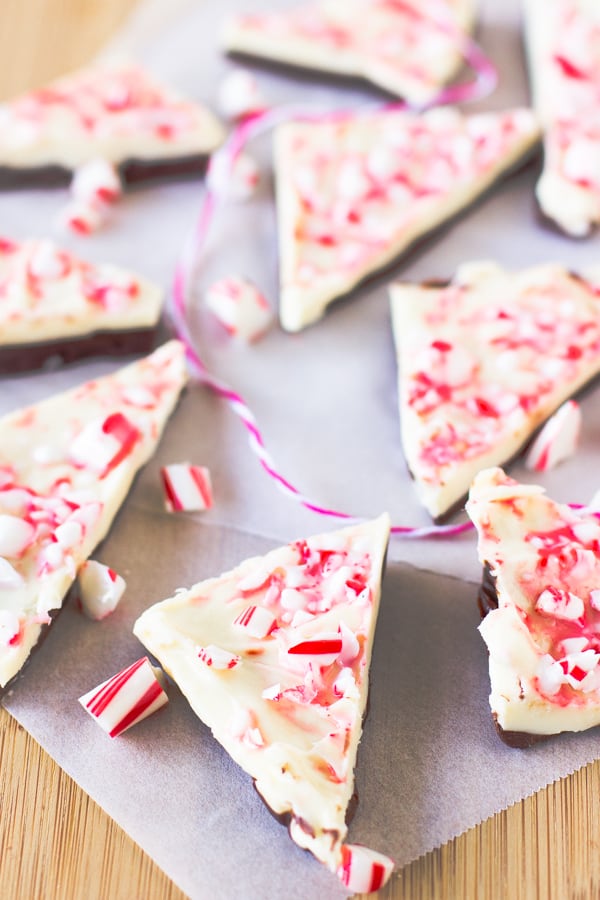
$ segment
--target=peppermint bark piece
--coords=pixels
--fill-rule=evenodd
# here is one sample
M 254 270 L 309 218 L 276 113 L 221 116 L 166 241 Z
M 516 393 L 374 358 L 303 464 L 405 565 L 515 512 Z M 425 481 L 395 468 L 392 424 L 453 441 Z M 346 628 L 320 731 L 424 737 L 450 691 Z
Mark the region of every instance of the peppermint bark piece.
M 328 119 L 315 123 L 297 122 L 280 125 L 275 135 L 275 159 L 280 265 L 280 317 L 283 328 L 294 332 L 319 319 L 332 301 L 352 290 L 369 276 L 391 264 L 417 240 L 465 208 L 524 157 L 536 143 L 540 132 L 531 111 L 523 109 L 467 116 L 452 108 L 439 108 L 420 115 L 403 111 L 381 111 Z
M 495 603 L 478 628 L 488 648 L 491 686 L 490 707 L 500 735 L 508 745 L 524 747 L 550 735 L 566 731 L 580 731 L 600 724 L 600 640 L 600 522 L 595 515 L 571 509 L 546 497 L 541 487 L 521 484 L 506 476 L 500 468 L 481 471 L 472 484 L 467 510 L 478 532 L 478 555 L 486 570 L 486 597 L 495 592 Z
M 322 0 L 316 3 L 300 4 L 289 11 L 239 14 L 227 20 L 221 41 L 226 50 L 298 67 L 346 77 L 363 79 L 414 104 L 423 104 L 431 101 L 440 88 L 453 77 L 463 61 L 463 36 L 473 28 L 475 16 L 475 0 L 410 0 L 400 3 L 389 0 Z
M 477 471 L 507 462 L 518 453 L 536 430 L 561 404 L 600 372 L 600 270 L 590 271 L 585 279 L 552 263 L 516 272 L 509 272 L 493 263 L 470 263 L 459 268 L 454 279 L 445 286 L 396 284 L 391 287 L 392 323 L 398 358 L 398 389 L 402 440 L 406 460 L 423 504 L 434 518 L 442 517 L 465 496 Z
M 126 182 L 199 169 L 199 164 L 223 141 L 224 129 L 213 114 L 201 104 L 188 100 L 158 82 L 139 66 L 130 63 L 84 68 L 0 106 L 0 186 L 63 175 L 96 158 L 101 158 L 118 166 Z
M 0 372 L 14 372 L 38 368 L 51 358 L 57 356 L 68 362 L 90 355 L 102 354 L 115 355 L 150 351 L 162 305 L 162 291 L 158 286 L 135 274 L 112 265 L 87 263 L 47 240 L 27 240 L 20 243 L 0 237 Z
M 291 838 L 335 871 L 342 867 L 346 810 L 353 792 L 355 762 L 368 690 L 368 672 L 380 595 L 381 576 L 389 534 L 389 518 L 385 515 L 373 521 L 293 543 L 244 562 L 231 571 L 197 585 L 149 608 L 135 623 L 134 632 L 176 682 L 200 718 L 235 761 L 251 775 L 262 798 L 276 815 L 288 820 Z
M 543 124 L 545 158 L 543 172 L 536 188 L 537 197 L 542 213 L 572 237 L 585 237 L 600 220 L 600 5 L 592 0 L 527 0 L 524 4 L 529 65 L 535 107 Z
M 0 419 L 0 686 L 4 687 L 25 663 L 52 611 L 58 610 L 79 568 L 106 534 L 140 467 L 151 457 L 186 379 L 184 345 L 174 340 L 132 365 L 26 408 L 14 412 Z

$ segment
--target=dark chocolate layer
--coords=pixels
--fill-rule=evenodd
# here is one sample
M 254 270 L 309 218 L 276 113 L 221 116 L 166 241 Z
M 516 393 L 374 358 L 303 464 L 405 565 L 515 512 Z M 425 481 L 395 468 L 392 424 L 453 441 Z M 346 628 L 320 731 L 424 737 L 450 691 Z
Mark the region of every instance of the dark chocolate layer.
M 485 563 L 482 576 L 482 581 L 478 593 L 478 606 L 482 619 L 492 610 L 498 608 L 498 598 L 495 579 L 491 572 L 489 564 Z
M 526 749 L 537 744 L 542 741 L 546 740 L 552 735 L 536 734 L 526 732 L 508 731 L 504 730 L 498 723 L 495 714 L 493 717 L 497 733 L 503 742 L 508 746 L 515 749 Z

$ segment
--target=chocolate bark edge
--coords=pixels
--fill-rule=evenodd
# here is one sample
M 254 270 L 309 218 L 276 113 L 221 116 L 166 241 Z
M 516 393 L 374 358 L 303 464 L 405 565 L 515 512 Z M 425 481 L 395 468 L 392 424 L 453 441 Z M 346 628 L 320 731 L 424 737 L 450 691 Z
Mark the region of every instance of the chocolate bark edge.
M 504 744 L 514 749 L 527 749 L 550 738 L 553 735 L 537 734 L 526 732 L 511 731 L 503 729 L 498 723 L 496 714 L 494 712 L 493 716 L 494 724 L 498 735 Z

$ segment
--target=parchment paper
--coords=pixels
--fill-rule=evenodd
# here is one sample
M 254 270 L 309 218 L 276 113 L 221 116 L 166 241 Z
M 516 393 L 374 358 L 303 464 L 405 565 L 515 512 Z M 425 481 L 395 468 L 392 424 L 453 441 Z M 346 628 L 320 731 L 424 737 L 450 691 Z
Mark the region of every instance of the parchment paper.
M 59 762 L 193 898 L 244 896 L 318 898 L 343 895 L 334 877 L 296 848 L 263 807 L 247 779 L 212 740 L 173 686 L 168 708 L 111 743 L 77 704 L 77 697 L 142 654 L 129 630 L 140 610 L 175 590 L 289 539 L 333 528 L 339 524 L 303 509 L 278 490 L 249 449 L 245 431 L 231 411 L 204 388 L 192 384 L 171 421 L 158 453 L 138 478 L 117 521 L 97 555 L 126 577 L 129 591 L 116 613 L 103 623 L 91 623 L 67 607 L 4 704 Z M 489 688 L 484 645 L 478 634 L 474 582 L 480 577 L 473 534 L 450 540 L 392 540 L 374 663 L 371 707 L 358 764 L 359 807 L 350 837 L 392 854 L 400 866 L 553 780 L 597 757 L 597 732 L 561 737 L 525 752 L 506 749 L 493 733 L 487 701 Z M 261 342 L 248 347 L 234 344 L 197 305 L 192 315 L 195 334 L 208 366 L 246 396 L 280 470 L 317 503 L 372 517 L 387 509 L 397 524 L 427 524 L 409 481 L 399 441 L 395 365 L 385 278 L 332 307 L 322 322 L 294 337 L 274 328 Z M 529 166 L 395 270 L 399 278 L 447 277 L 465 259 L 491 257 L 514 268 L 555 258 L 576 270 L 596 259 L 598 239 L 574 243 L 539 226 L 532 201 L 536 168 Z M 89 258 L 127 264 L 168 287 L 177 255 L 197 212 L 203 187 L 195 182 L 134 192 L 116 208 L 111 226 L 88 241 L 68 237 L 63 242 Z M 186 4 L 160 28 L 133 27 L 117 45 L 134 49 L 153 71 L 189 93 L 214 105 L 219 80 L 235 64 L 220 57 L 215 40 L 218 23 L 243 0 Z M 225 208 L 217 219 L 196 283 L 196 301 L 211 278 L 234 272 L 253 277 L 275 304 L 277 272 L 268 138 L 249 149 L 263 164 L 263 187 L 257 200 Z M 480 107 L 492 109 L 528 102 L 516 0 L 484 3 L 479 38 L 500 69 L 501 87 Z M 534 477 L 558 500 L 586 502 L 599 486 L 600 391 L 585 394 L 583 439 L 577 455 L 552 472 Z M 210 466 L 216 505 L 207 514 L 173 517 L 163 512 L 158 470 L 161 464 L 187 459 Z M 10 236 L 53 235 L 52 221 L 68 196 L 65 190 L 0 195 L 0 231 Z M 49 373 L 1 380 L 0 413 L 118 367 L 116 361 L 94 361 Z M 333 106 L 375 102 L 375 92 L 333 88 L 256 68 L 259 83 L 272 102 L 308 100 Z M 533 480 L 520 464 L 510 467 L 516 477 Z M 253 0 L 252 9 L 267 8 L 270 0 Z

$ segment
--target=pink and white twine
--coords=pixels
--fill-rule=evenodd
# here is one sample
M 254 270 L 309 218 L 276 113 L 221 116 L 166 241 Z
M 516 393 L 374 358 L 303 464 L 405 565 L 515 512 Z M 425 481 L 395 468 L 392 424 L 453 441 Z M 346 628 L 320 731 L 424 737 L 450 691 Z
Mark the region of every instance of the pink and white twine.
M 247 432 L 250 446 L 263 468 L 283 492 L 307 509 L 321 516 L 346 520 L 356 520 L 360 517 L 320 505 L 306 496 L 281 473 L 266 446 L 262 432 L 254 414 L 240 393 L 209 371 L 196 348 L 188 327 L 186 312 L 190 285 L 217 207 L 218 197 L 207 185 L 196 225 L 186 241 L 175 270 L 172 287 L 172 315 L 175 332 L 185 345 L 188 360 L 197 378 L 228 404 L 241 421 Z M 289 105 L 284 107 L 260 110 L 250 114 L 235 127 L 228 139 L 212 157 L 209 166 L 224 164 L 224 171 L 231 171 L 237 158 L 247 143 L 284 122 L 291 120 L 310 122 L 341 121 L 351 116 L 356 118 L 357 110 L 334 110 L 298 105 Z M 444 88 L 430 105 L 452 104 L 477 100 L 492 92 L 497 82 L 496 69 L 480 48 L 468 35 L 457 31 L 453 25 L 445 23 L 439 27 L 455 34 L 463 57 L 475 74 L 474 80 Z M 457 524 L 426 526 L 422 527 L 393 525 L 391 530 L 394 535 L 415 538 L 454 536 L 473 529 L 473 524 L 469 521 Z M 378 105 L 375 109 L 381 111 L 408 109 L 409 105 L 403 102 L 392 102 Z M 365 112 L 372 113 L 372 107 Z

